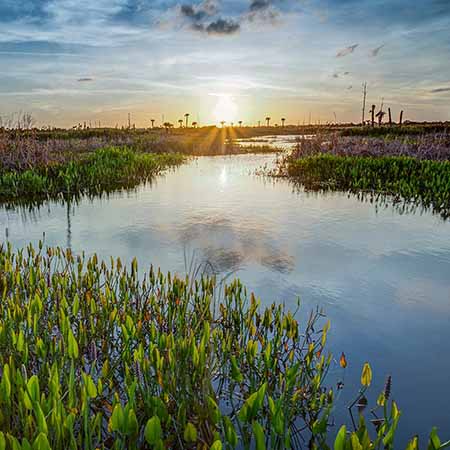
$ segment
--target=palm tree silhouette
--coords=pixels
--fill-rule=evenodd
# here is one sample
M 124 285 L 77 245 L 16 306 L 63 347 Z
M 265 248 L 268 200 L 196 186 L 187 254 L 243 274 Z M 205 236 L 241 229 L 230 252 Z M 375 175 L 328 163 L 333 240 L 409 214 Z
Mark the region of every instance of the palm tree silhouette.
M 169 129 L 173 127 L 173 124 L 169 122 L 164 122 L 164 124 L 163 125 L 166 130 L 167 134 L 169 131 Z
M 192 121 L 192 126 L 195 128 L 197 128 L 197 124 L 198 125 L 196 121 L 194 121 L 193 123 Z
M 285 122 L 286 119 L 285 118 L 281 118 L 282 125 L 284 128 Z
M 220 122 L 222 126 L 223 129 L 225 122 L 226 121 L 222 121 Z
M 239 122 L 238 122 L 240 127 L 242 127 L 242 123 L 243 123 L 241 119 Z
M 183 125 L 183 119 L 180 119 L 178 120 L 179 126 L 181 129 Z
M 267 123 L 267 127 L 269 127 L 270 122 L 271 118 L 270 117 L 266 117 L 265 119 Z
M 153 129 L 154 127 L 154 125 L 155 119 L 151 119 L 151 124 Z
M 188 127 L 188 120 L 190 115 L 191 114 L 187 113 L 184 115 L 186 124 L 185 125 L 187 129 Z

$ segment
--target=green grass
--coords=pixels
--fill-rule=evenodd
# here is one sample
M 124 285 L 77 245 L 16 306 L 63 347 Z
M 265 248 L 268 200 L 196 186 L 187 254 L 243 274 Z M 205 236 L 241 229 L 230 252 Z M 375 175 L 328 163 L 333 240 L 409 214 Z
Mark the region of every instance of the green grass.
M 358 191 L 372 191 L 396 195 L 408 200 L 421 202 L 426 205 L 431 205 L 437 210 L 441 211 L 450 210 L 450 161 L 443 162 L 423 160 L 407 157 L 361 157 L 321 155 L 297 159 L 288 163 L 288 175 L 298 179 L 308 187 L 327 187 L 341 190 Z
M 121 188 L 131 188 L 157 174 L 166 168 L 180 164 L 184 161 L 184 157 L 178 154 L 149 154 L 136 152 L 126 148 L 109 147 L 86 155 L 77 156 L 68 162 L 58 163 L 50 163 L 42 167 L 37 166 L 23 171 L 0 171 L 0 200 L 18 200 L 57 196 L 61 194 L 67 195 L 98 194 Z
M 213 278 L 192 279 L 163 274 L 150 267 L 146 274 L 139 272 L 136 260 L 125 268 L 119 259 L 101 263 L 95 255 L 88 259 L 57 248 L 43 248 L 31 248 L 14 253 L 9 246 L 0 250 L 0 379 L 0 448 L 13 450 L 112 449 L 298 449 L 309 441 L 308 448 L 327 449 L 337 430 L 331 427 L 335 393 L 326 387 L 326 377 L 333 360 L 325 348 L 329 326 L 317 311 L 303 318 L 301 329 L 297 320 L 298 314 L 276 304 L 263 308 L 258 300 L 237 280 L 222 289 Z M 337 435 L 335 449 L 394 449 L 393 439 L 400 414 L 395 403 L 390 401 L 390 386 L 380 395 L 378 406 L 383 409 L 383 422 L 372 441 L 361 416 L 357 431 L 347 434 L 344 426 Z M 362 387 L 357 397 L 361 399 L 373 379 L 370 365 L 365 364 L 361 378 Z M 340 371 L 346 370 L 345 358 L 341 356 Z M 436 444 L 432 449 L 445 448 Z

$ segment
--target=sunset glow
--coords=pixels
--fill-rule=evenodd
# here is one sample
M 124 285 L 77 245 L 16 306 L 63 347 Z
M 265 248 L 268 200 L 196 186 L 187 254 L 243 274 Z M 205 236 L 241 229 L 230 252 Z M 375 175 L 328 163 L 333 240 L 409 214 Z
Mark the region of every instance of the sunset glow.
M 217 102 L 213 111 L 214 120 L 219 125 L 222 121 L 228 124 L 238 121 L 238 108 L 236 104 L 231 96 L 227 94 L 222 94 L 217 97 Z

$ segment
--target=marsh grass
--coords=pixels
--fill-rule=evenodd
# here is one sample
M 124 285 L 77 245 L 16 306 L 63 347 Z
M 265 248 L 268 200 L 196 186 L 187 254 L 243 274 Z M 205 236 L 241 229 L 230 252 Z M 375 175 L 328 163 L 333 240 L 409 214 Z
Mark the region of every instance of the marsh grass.
M 8 170 L 3 169 L 0 173 L 0 198 L 4 201 L 19 200 L 30 200 L 42 198 L 88 194 L 93 195 L 124 188 L 130 189 L 156 175 L 165 169 L 181 164 L 186 159 L 180 154 L 153 154 L 141 153 L 125 148 L 117 148 L 111 147 L 101 149 L 64 162 L 49 162 L 22 170 Z
M 355 192 L 364 191 L 370 191 L 394 195 L 413 202 L 419 202 L 426 206 L 430 206 L 436 211 L 445 215 L 450 209 L 450 161 L 432 161 L 406 157 L 374 157 L 338 156 L 322 154 L 293 160 L 287 163 L 287 172 L 288 176 L 298 180 L 307 187 L 313 188 L 318 187 Z

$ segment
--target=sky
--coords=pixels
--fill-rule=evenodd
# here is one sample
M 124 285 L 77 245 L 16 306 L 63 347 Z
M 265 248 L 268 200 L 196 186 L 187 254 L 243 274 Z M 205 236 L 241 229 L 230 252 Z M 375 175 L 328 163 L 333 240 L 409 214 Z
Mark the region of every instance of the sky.
M 81 122 L 111 126 L 127 124 L 129 112 L 136 126 L 149 126 L 152 118 L 157 125 L 164 121 L 175 123 L 187 113 L 201 124 L 237 121 L 252 125 L 270 116 L 274 125 L 286 117 L 286 123 L 321 122 L 361 121 L 362 84 L 367 81 L 367 104 L 390 106 L 395 120 L 403 108 L 405 120 L 450 120 L 450 0 L 180 0 L 0 0 L 0 116 L 5 119 L 21 111 L 33 114 L 38 124 L 68 127 Z

